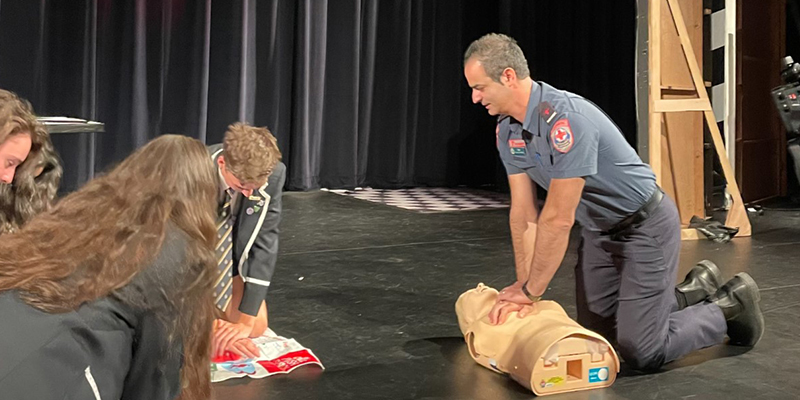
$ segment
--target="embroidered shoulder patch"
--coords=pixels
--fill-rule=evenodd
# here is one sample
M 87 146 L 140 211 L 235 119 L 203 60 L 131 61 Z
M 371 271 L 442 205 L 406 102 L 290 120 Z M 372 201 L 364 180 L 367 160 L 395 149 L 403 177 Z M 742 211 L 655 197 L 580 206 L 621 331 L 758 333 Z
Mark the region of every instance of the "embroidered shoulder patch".
M 566 153 L 570 150 L 574 143 L 574 137 L 567 119 L 562 119 L 557 121 L 550 132 L 552 146 L 560 153 Z

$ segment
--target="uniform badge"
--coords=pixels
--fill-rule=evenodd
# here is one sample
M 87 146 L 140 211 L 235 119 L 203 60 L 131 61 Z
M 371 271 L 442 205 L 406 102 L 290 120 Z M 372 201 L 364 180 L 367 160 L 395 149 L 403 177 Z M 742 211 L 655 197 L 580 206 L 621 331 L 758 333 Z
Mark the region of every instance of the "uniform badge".
M 553 127 L 550 134 L 551 136 L 551 142 L 554 148 L 561 153 L 566 153 L 570 150 L 574 143 L 574 137 L 567 119 L 560 119 Z
M 524 140 L 518 139 L 509 139 L 508 142 L 510 151 L 512 155 L 517 156 L 522 156 L 526 155 L 526 145 Z
M 252 195 L 247 198 L 251 201 L 258 201 L 262 199 L 260 196 Z
M 250 207 L 246 209 L 246 214 L 248 215 L 252 215 L 254 213 L 254 209 L 251 207 Z
M 262 206 L 266 203 L 265 202 L 262 198 L 262 200 L 260 200 L 257 202 L 257 206 Z

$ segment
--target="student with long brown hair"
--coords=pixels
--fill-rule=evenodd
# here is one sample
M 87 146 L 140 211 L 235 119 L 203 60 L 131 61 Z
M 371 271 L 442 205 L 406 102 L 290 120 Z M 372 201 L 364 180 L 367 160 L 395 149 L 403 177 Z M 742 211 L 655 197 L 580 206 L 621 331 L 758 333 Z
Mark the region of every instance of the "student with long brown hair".
M 0 234 L 13 232 L 35 215 L 49 208 L 56 195 L 62 174 L 61 166 L 46 129 L 38 122 L 29 103 L 12 92 L 0 89 Z
M 217 176 L 202 142 L 183 136 L 163 135 L 142 147 L 109 173 L 92 181 L 66 197 L 50 210 L 37 216 L 15 233 L 1 236 L 0 248 L 0 397 L 19 399 L 174 399 L 205 399 L 210 397 L 209 364 L 214 306 L 210 296 L 216 264 L 214 253 Z
M 29 102 L 19 97 L 14 93 L 0 88 L 0 183 L 10 184 L 13 180 L 18 167 L 24 163 L 29 156 L 35 156 L 41 147 L 41 127 L 38 123 Z
M 63 173 L 61 161 L 50 139 L 50 135 L 41 124 L 37 124 L 32 134 L 41 144 L 40 150 L 31 154 L 17 169 L 11 184 L 0 184 L 0 234 L 14 232 L 36 215 L 50 208 L 57 194 Z

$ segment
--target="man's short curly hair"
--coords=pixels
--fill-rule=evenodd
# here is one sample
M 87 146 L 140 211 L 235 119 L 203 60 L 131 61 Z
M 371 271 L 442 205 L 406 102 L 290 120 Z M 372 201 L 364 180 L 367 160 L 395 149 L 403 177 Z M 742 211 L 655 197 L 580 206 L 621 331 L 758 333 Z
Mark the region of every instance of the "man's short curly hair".
M 243 183 L 262 185 L 265 183 L 282 156 L 277 144 L 277 140 L 266 127 L 256 127 L 240 122 L 228 126 L 223 143 L 223 154 L 227 170 Z

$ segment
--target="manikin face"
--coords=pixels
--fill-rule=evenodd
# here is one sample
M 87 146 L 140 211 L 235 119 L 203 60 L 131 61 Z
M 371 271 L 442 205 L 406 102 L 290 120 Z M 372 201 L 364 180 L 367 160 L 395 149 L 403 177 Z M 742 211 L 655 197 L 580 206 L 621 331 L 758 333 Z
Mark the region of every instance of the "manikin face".
M 500 77 L 501 82 L 494 81 L 488 76 L 480 62 L 476 58 L 471 58 L 466 63 L 464 67 L 464 74 L 471 89 L 472 87 L 472 100 L 475 105 L 479 103 L 485 107 L 490 115 L 509 114 L 508 107 L 512 98 L 512 89 L 507 86 L 508 83 L 504 76 Z
M 30 152 L 32 144 L 30 133 L 19 133 L 8 137 L 6 141 L 0 145 L 0 177 L 0 181 L 7 184 L 12 183 L 15 175 L 16 169 L 27 157 Z
M 254 191 L 263 186 L 263 184 L 259 185 L 260 184 L 246 183 L 242 182 L 229 171 L 227 170 L 223 155 L 218 158 L 218 164 L 220 168 L 220 171 L 227 185 L 231 188 L 247 197 L 251 196 Z

